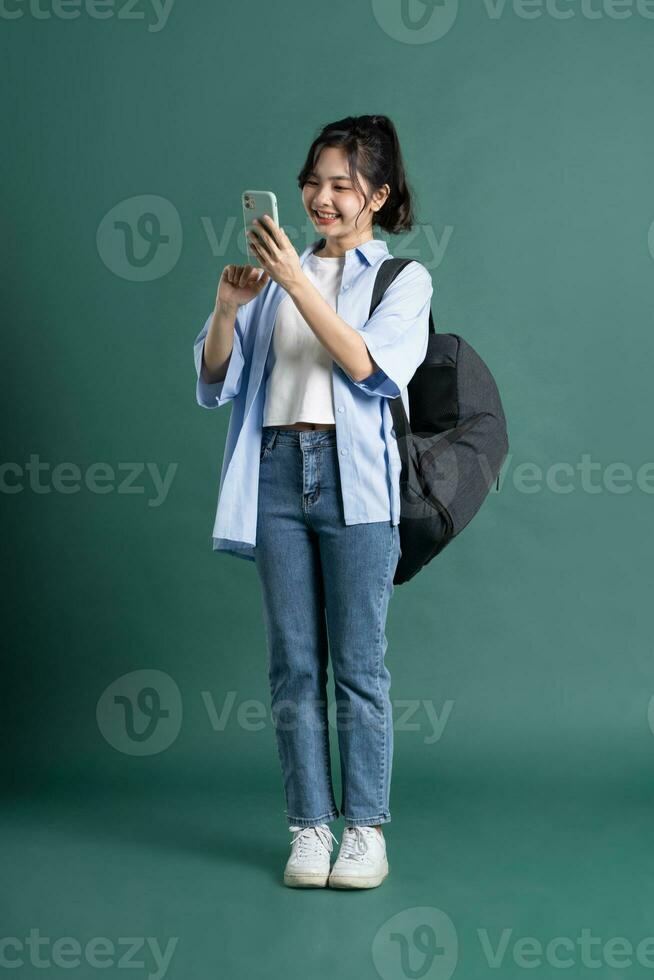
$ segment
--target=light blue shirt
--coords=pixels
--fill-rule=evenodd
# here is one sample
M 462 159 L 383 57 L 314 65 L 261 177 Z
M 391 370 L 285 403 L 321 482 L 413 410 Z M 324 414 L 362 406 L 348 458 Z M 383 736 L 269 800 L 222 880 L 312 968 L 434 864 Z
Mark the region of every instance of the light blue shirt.
M 336 313 L 361 335 L 379 370 L 357 383 L 334 360 L 332 374 L 335 426 L 345 525 L 387 521 L 399 525 L 401 461 L 388 400 L 400 396 L 409 416 L 407 386 L 427 352 L 429 315 L 433 288 L 430 272 L 419 262 L 410 262 L 388 288 L 371 318 L 369 312 L 375 278 L 380 263 L 391 256 L 384 239 L 373 239 L 346 251 Z M 213 549 L 253 561 L 256 542 L 259 464 L 266 385 L 275 357 L 271 341 L 277 309 L 287 292 L 272 278 L 254 299 L 237 310 L 233 349 L 224 381 L 209 384 L 200 377 L 204 342 L 213 314 L 213 310 L 193 344 L 197 378 L 196 396 L 199 406 L 211 409 L 233 402 L 220 478 L 218 504 L 213 530 Z M 300 256 L 301 266 L 309 254 L 320 247 L 322 239 L 307 247 Z

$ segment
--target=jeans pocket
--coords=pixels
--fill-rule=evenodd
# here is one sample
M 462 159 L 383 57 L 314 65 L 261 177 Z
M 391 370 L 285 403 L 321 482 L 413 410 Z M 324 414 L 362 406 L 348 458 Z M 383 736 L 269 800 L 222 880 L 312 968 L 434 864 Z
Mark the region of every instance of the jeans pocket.
M 271 453 L 274 445 L 276 434 L 276 430 L 267 432 L 263 430 L 262 435 L 260 453 L 260 463 L 264 461 Z

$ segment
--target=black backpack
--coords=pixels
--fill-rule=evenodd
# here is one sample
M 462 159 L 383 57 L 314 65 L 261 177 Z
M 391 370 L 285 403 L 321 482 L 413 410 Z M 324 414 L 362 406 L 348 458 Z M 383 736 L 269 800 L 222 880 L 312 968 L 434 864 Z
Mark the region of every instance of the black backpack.
M 408 419 L 401 397 L 389 399 L 402 465 L 400 484 L 401 499 L 400 536 L 401 554 L 394 577 L 396 586 L 407 582 L 450 543 L 475 516 L 495 480 L 499 490 L 499 473 L 508 453 L 508 439 L 506 421 L 496 382 L 483 360 L 469 344 L 456 333 L 436 333 L 430 309 L 428 347 L 424 360 L 407 386 L 411 423 Z M 391 282 L 412 259 L 391 258 L 384 261 L 377 272 L 370 309 L 371 316 Z

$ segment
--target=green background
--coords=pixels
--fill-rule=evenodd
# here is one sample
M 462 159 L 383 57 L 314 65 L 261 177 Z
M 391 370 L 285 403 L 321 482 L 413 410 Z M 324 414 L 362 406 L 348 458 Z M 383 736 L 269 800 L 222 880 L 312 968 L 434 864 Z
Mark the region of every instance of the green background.
M 144 3 L 97 20 L 83 6 L 74 20 L 17 4 L 2 16 L 3 60 L 8 67 L 3 178 L 5 305 L 3 352 L 5 614 L 2 937 L 110 937 L 179 938 L 166 976 L 187 979 L 211 976 L 506 977 L 563 973 L 546 955 L 520 959 L 516 940 L 569 937 L 574 976 L 652 976 L 634 948 L 654 931 L 652 873 L 653 737 L 647 715 L 654 690 L 651 643 L 652 439 L 651 435 L 652 287 L 654 280 L 651 95 L 654 22 L 634 5 L 562 3 L 557 7 L 436 3 L 432 17 L 457 16 L 445 35 L 425 44 L 401 25 L 401 2 L 220 5 L 177 0 L 163 25 Z M 420 222 L 414 237 L 386 238 L 393 254 L 418 257 L 433 274 L 436 329 L 460 333 L 480 352 L 498 381 L 508 421 L 510 448 L 500 485 L 459 539 L 392 599 L 386 629 L 396 729 L 390 824 L 386 828 L 391 874 L 381 888 L 357 893 L 285 889 L 280 880 L 290 841 L 270 714 L 260 590 L 254 564 L 211 552 L 211 537 L 229 408 L 209 412 L 196 405 L 192 343 L 210 311 L 222 266 L 245 261 L 239 194 L 246 188 L 275 189 L 282 223 L 299 250 L 317 237 L 303 209 L 295 177 L 320 126 L 348 114 L 387 113 L 398 129 Z M 158 690 L 168 717 L 147 755 L 121 729 L 121 716 L 97 710 L 106 688 L 136 671 Z M 622 935 L 634 946 L 632 958 L 595 945 L 596 969 L 583 962 L 577 939 L 585 927 L 605 943 Z M 427 962 L 418 937 L 429 916 L 449 917 L 456 937 L 434 926 L 442 951 Z M 160 219 L 151 259 L 137 222 L 152 207 Z M 486 928 L 493 948 L 511 930 L 500 969 L 492 969 L 479 934 Z M 88 489 L 84 476 L 99 462 L 111 466 L 104 494 Z M 147 464 L 173 481 L 159 501 Z M 42 464 L 40 492 L 24 468 L 33 456 Z M 26 953 L 18 976 L 44 976 Z M 62 463 L 74 464 L 67 483 L 52 473 Z M 102 971 L 86 963 L 74 975 L 92 978 Z M 579 471 L 585 457 L 594 466 L 590 483 Z M 122 484 L 130 465 L 138 467 L 130 490 Z M 148 956 L 132 976 L 153 974 Z M 445 724 L 435 739 L 429 710 Z M 116 957 L 104 976 L 124 975 Z M 428 9 L 410 0 L 413 18 Z

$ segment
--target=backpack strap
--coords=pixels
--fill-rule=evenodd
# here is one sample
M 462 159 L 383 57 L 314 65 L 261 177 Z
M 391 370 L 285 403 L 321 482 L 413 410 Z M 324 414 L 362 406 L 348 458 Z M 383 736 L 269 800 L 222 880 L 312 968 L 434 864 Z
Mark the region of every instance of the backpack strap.
M 387 288 L 405 266 L 415 260 L 408 258 L 393 257 L 383 261 L 377 271 L 371 302 L 369 316 L 371 316 L 379 304 Z M 389 406 L 393 421 L 401 457 L 406 451 L 406 441 L 411 433 L 410 425 L 401 396 L 389 400 Z M 429 318 L 429 334 L 435 334 L 432 312 L 430 307 Z M 406 464 L 403 457 L 403 471 Z
M 386 290 L 391 283 L 408 264 L 415 260 L 408 258 L 395 257 L 384 260 L 381 264 L 377 272 L 373 290 L 369 314 L 370 317 L 379 304 Z M 430 307 L 429 318 L 429 333 L 435 333 L 432 312 Z

